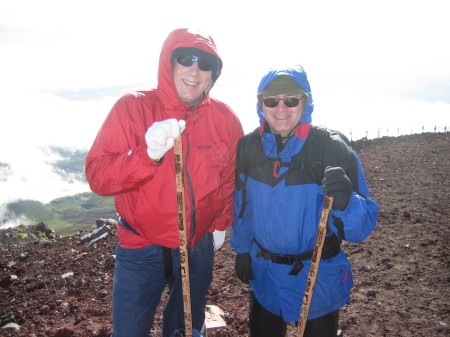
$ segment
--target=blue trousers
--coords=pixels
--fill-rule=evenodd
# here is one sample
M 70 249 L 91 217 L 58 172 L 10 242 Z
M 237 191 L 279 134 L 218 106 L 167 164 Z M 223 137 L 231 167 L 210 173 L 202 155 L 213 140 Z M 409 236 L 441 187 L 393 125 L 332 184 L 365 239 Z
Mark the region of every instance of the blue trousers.
M 176 329 L 184 328 L 184 309 L 181 278 L 179 249 L 171 249 L 172 255 L 172 268 L 174 280 L 169 283 L 166 279 L 162 249 L 160 245 L 152 245 L 137 249 L 129 249 L 118 246 L 116 250 L 116 259 L 112 298 L 112 314 L 114 329 L 111 337 L 147 337 L 153 325 L 154 316 L 164 290 L 168 284 L 169 290 L 169 296 L 163 314 L 163 337 L 169 337 Z M 206 296 L 212 280 L 214 250 L 212 234 L 208 232 L 199 240 L 195 246 L 189 250 L 189 261 L 193 328 L 200 331 L 204 322 L 206 301 Z

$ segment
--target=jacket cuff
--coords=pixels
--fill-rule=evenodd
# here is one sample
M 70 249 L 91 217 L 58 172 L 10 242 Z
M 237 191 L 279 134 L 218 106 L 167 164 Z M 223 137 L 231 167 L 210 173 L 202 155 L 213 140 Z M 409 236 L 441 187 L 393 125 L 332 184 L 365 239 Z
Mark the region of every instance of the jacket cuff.
M 136 153 L 141 159 L 145 165 L 152 166 L 158 166 L 162 164 L 163 158 L 161 158 L 158 160 L 154 160 L 150 158 L 147 151 L 147 147 L 143 145 L 141 145 L 136 148 Z

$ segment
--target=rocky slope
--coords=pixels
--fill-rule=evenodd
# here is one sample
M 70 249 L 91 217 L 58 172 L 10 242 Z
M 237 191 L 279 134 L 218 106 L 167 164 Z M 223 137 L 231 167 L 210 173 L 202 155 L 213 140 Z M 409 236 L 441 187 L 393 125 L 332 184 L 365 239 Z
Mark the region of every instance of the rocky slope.
M 450 157 L 450 135 L 446 133 L 427 133 L 395 138 L 384 138 L 368 141 L 358 141 L 355 145 L 364 167 L 373 199 L 380 205 L 379 222 L 375 231 L 366 241 L 360 244 L 345 243 L 343 247 L 353 265 L 355 281 L 351 302 L 341 310 L 341 325 L 346 337 L 393 336 L 450 336 L 449 303 L 449 253 Z M 108 223 L 110 230 L 96 242 L 86 239 L 83 233 L 59 239 L 32 237 L 25 245 L 19 245 L 2 230 L 0 252 L 0 327 L 10 326 L 12 331 L 0 330 L 0 336 L 57 337 L 105 337 L 111 334 L 110 299 L 114 266 L 115 224 Z M 213 283 L 208 296 L 208 303 L 222 308 L 227 327 L 208 329 L 208 337 L 248 337 L 247 298 L 249 289 L 234 276 L 234 254 L 227 242 L 217 253 Z M 160 308 L 151 336 L 160 336 Z M 295 337 L 295 325 L 289 327 L 288 337 Z

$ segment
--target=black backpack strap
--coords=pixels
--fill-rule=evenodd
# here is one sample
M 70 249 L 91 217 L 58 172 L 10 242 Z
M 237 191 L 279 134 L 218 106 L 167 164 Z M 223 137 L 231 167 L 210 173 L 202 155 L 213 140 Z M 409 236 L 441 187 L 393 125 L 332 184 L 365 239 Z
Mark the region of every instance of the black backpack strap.
M 314 177 L 314 180 L 317 184 L 322 185 L 322 181 L 324 177 L 325 164 L 324 161 L 325 148 L 327 143 L 330 138 L 330 131 L 324 128 L 316 126 L 312 126 L 310 132 L 308 139 L 309 140 L 306 151 L 307 161 L 310 163 Z
M 344 142 L 352 152 L 354 152 L 351 143 L 345 135 L 339 131 L 330 129 L 320 126 L 312 126 L 308 139 L 311 139 L 311 146 L 307 149 L 309 150 L 307 154 L 311 161 L 316 183 L 321 185 L 324 177 L 324 172 L 327 165 L 325 161 L 325 154 L 328 153 L 327 162 L 330 162 L 330 155 L 335 155 L 337 154 L 332 152 L 334 147 L 327 149 L 327 144 L 335 146 L 336 142 L 338 139 Z M 353 184 L 357 183 L 357 178 L 352 180 Z M 334 158 L 335 161 L 338 158 Z
M 259 128 L 256 128 L 253 132 L 248 135 L 244 136 L 239 142 L 237 150 L 238 165 L 236 169 L 236 175 L 235 180 L 237 189 L 242 191 L 242 204 L 241 209 L 239 213 L 238 218 L 243 218 L 247 202 L 246 197 L 246 191 L 245 187 L 247 183 L 249 172 L 250 166 L 254 160 L 253 155 L 258 144 L 259 138 Z M 244 174 L 244 179 L 242 182 L 239 176 L 240 172 Z
M 246 206 L 247 201 L 246 196 L 246 191 L 245 186 L 247 182 L 248 176 L 249 175 L 245 175 L 244 182 L 243 181 L 242 196 L 242 206 L 238 216 L 239 219 L 243 218 Z
M 259 242 L 255 241 L 260 249 L 260 252 L 256 253 L 256 258 L 264 258 L 265 260 L 269 260 L 273 263 L 280 264 L 293 265 L 292 269 L 289 273 L 289 275 L 296 275 L 303 269 L 303 265 L 302 261 L 308 260 L 312 259 L 313 253 L 314 255 L 314 250 L 310 250 L 299 254 L 291 255 L 285 255 L 273 253 L 265 249 Z M 325 238 L 321 259 L 325 260 L 330 259 L 338 255 L 340 251 L 340 247 L 341 241 L 336 235 L 332 234 Z
M 165 277 L 168 283 L 171 283 L 174 279 L 172 267 L 172 252 L 171 248 L 161 246 L 162 250 L 163 259 L 164 263 Z

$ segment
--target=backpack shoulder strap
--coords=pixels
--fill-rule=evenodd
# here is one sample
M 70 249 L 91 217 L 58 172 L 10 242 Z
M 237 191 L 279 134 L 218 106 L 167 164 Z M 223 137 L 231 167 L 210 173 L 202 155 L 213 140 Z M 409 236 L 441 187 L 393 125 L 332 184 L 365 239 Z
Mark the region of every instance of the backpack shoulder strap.
M 321 185 L 324 177 L 325 164 L 324 161 L 325 147 L 330 138 L 331 132 L 327 129 L 323 127 L 319 126 L 312 126 L 310 132 L 308 139 L 309 141 L 305 144 L 306 148 L 307 167 L 311 167 L 314 180 L 317 184 Z
M 248 179 L 250 168 L 253 162 L 257 160 L 256 156 L 255 158 L 256 151 L 261 141 L 259 133 L 259 128 L 256 128 L 254 131 L 240 139 L 237 149 L 237 160 L 238 164 L 236 169 L 235 178 L 236 189 L 242 193 L 242 204 L 241 209 L 239 213 L 238 218 L 242 218 L 244 214 L 247 202 L 246 197 L 246 191 L 245 187 Z M 243 173 L 244 177 L 243 181 L 240 176 L 241 173 Z
M 256 156 L 257 149 L 261 146 L 261 139 L 260 132 L 259 128 L 257 128 L 246 136 L 244 143 L 242 147 L 242 155 L 244 167 L 243 168 L 243 174 L 248 175 L 250 167 L 252 163 L 259 159 Z
M 324 176 L 325 164 L 324 155 L 325 157 L 325 149 L 327 144 L 331 139 L 336 138 L 341 138 L 351 149 L 351 143 L 345 135 L 339 131 L 335 130 L 328 129 L 322 126 L 312 126 L 309 137 L 310 138 L 309 145 L 307 148 L 307 157 L 310 161 L 309 165 L 312 165 L 312 169 L 314 173 L 316 183 L 321 185 Z

